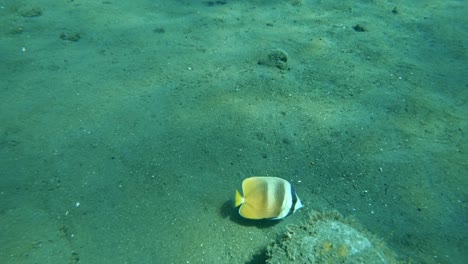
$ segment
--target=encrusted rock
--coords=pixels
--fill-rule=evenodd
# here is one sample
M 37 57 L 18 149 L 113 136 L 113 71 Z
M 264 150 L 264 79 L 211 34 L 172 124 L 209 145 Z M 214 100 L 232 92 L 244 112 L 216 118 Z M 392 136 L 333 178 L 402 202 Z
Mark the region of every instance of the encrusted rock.
M 399 263 L 392 252 L 386 247 L 384 243 L 362 228 L 355 222 L 346 219 L 336 212 L 323 213 L 313 212 L 308 220 L 300 226 L 289 226 L 286 234 L 267 248 L 268 263 L 273 264 L 304 263 L 383 263 Z
M 288 69 L 288 65 L 287 63 L 288 59 L 288 55 L 284 50 L 280 49 L 273 49 L 271 50 L 270 50 L 267 56 L 267 58 L 261 59 L 258 62 L 259 65 L 265 65 L 273 67 L 276 67 L 282 70 L 284 70 Z

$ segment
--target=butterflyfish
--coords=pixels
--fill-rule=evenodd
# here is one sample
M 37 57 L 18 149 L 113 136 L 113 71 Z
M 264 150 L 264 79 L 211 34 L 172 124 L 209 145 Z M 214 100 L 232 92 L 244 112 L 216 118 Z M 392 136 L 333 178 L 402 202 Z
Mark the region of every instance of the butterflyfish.
M 243 196 L 237 189 L 235 195 L 235 207 L 240 206 L 239 213 L 244 218 L 257 220 L 262 219 L 273 219 L 271 220 L 281 219 L 293 213 L 304 206 L 297 195 L 293 186 L 287 181 L 283 179 L 275 177 L 250 177 L 242 181 L 242 186 Z

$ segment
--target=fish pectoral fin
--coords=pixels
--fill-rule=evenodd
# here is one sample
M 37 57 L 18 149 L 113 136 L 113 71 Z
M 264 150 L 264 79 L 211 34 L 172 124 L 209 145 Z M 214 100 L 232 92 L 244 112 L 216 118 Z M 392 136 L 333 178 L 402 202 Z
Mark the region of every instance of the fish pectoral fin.
M 237 189 L 236 191 L 235 196 L 235 207 L 237 207 L 244 203 L 244 198 Z

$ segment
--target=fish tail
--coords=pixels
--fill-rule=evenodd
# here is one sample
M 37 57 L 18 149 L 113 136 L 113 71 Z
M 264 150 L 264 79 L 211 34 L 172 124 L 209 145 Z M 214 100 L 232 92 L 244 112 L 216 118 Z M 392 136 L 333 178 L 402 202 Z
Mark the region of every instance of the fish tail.
M 236 191 L 235 196 L 235 207 L 237 207 L 241 205 L 243 202 L 244 204 L 244 198 L 237 189 Z

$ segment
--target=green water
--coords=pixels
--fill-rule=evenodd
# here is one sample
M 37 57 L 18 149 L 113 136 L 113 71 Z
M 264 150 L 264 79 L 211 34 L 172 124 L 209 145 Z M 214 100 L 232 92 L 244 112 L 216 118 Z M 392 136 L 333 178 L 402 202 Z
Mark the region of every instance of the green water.
M 0 263 L 265 263 L 265 248 L 291 225 L 302 223 L 311 210 L 324 211 L 335 210 L 347 217 L 353 217 L 366 229 L 380 239 L 405 263 L 468 263 L 468 162 L 466 133 L 468 129 L 467 6 L 466 1 L 397 1 L 229 0 L 225 1 L 177 0 L 94 1 L 3 0 L 0 7 Z M 233 205 L 234 191 L 245 178 L 254 175 L 279 176 L 293 183 L 306 208 L 278 222 L 254 222 L 241 219 Z M 275 48 L 287 53 L 287 66 L 282 69 L 264 62 Z

